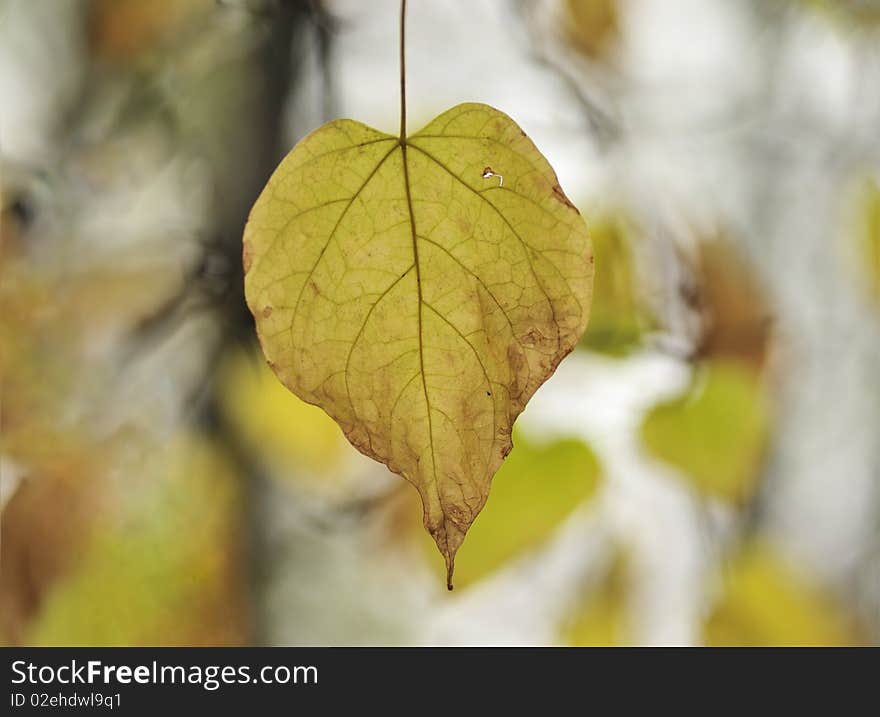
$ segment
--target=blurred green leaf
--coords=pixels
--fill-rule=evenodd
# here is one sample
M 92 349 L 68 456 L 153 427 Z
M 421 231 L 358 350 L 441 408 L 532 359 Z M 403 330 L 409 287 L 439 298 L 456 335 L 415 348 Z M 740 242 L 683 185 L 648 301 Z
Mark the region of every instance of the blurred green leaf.
M 457 586 L 466 587 L 488 575 L 525 551 L 540 545 L 566 517 L 595 494 L 600 479 L 600 463 L 588 445 L 576 439 L 567 439 L 544 443 L 528 440 L 518 431 L 514 431 L 515 448 L 496 475 L 492 484 L 492 498 L 473 525 L 456 561 Z M 440 563 L 432 558 L 430 563 L 440 569 Z
M 766 546 L 754 545 L 747 548 L 732 561 L 726 572 L 721 595 L 705 625 L 705 642 L 713 646 L 834 646 L 858 644 L 859 640 L 852 626 L 838 607 L 797 574 Z
M 625 218 L 617 214 L 599 213 L 591 215 L 590 228 L 596 267 L 593 299 L 590 322 L 581 342 L 582 346 L 613 356 L 624 356 L 639 345 L 643 332 L 651 327 L 653 323 L 636 291 L 637 281 L 632 251 L 633 229 Z
M 739 503 L 745 501 L 753 494 L 767 439 L 769 423 L 768 411 L 759 376 L 741 362 L 716 360 L 698 365 L 692 387 L 681 397 L 658 405 L 649 411 L 642 426 L 642 437 L 649 450 L 656 456 L 681 469 L 698 493 Z

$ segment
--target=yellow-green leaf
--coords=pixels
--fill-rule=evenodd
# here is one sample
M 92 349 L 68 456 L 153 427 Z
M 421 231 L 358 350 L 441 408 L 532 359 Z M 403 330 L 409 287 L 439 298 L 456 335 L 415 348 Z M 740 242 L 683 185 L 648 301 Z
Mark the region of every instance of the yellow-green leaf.
M 279 166 L 254 206 L 244 236 L 245 291 L 265 355 L 282 382 L 298 396 L 327 410 L 358 449 L 410 480 L 422 497 L 425 525 L 445 557 L 450 584 L 455 552 L 486 500 L 492 476 L 510 450 L 512 424 L 528 400 L 576 344 L 587 324 L 593 275 L 591 249 L 584 222 L 559 185 L 552 168 L 520 128 L 506 115 L 484 104 L 462 104 L 446 112 L 404 141 L 350 120 L 338 120 L 321 127 L 298 144 Z
M 842 609 L 765 545 L 749 545 L 727 566 L 722 591 L 705 625 L 706 644 L 713 646 L 838 646 L 859 644 L 860 640 L 853 623 Z
M 768 411 L 759 376 L 741 361 L 716 360 L 699 365 L 694 384 L 683 396 L 656 406 L 647 415 L 642 427 L 642 436 L 647 446 L 655 455 L 682 469 L 698 493 L 742 504 L 753 494 L 768 435 L 769 425 Z
M 624 356 L 639 345 L 643 333 L 654 325 L 654 321 L 647 311 L 646 302 L 637 293 L 638 279 L 633 252 L 633 227 L 624 215 L 619 213 L 607 213 L 591 220 L 590 230 L 595 261 L 598 267 L 591 310 L 590 325 L 583 338 L 582 346 L 613 356 Z

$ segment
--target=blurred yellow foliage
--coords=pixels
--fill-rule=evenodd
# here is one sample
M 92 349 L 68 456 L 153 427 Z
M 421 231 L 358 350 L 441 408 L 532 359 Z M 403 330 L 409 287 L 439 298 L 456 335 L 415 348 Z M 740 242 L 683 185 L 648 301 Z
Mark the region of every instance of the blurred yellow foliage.
M 536 547 L 551 534 L 556 527 L 578 507 L 594 495 L 599 484 L 600 464 L 589 446 L 582 441 L 570 439 L 541 443 L 527 439 L 518 431 L 514 431 L 515 447 L 493 479 L 491 497 L 473 525 L 456 559 L 456 588 L 463 588 L 473 584 L 529 549 Z M 441 564 L 435 558 L 436 550 L 430 540 L 424 539 L 424 544 L 432 565 L 440 574 Z
M 319 479 L 323 482 L 334 480 L 334 472 L 355 450 L 348 443 L 336 423 L 321 409 L 306 403 L 294 395 L 280 383 L 260 355 L 238 352 L 230 355 L 220 372 L 220 384 L 219 397 L 223 414 L 241 438 L 245 447 L 260 460 L 300 479 Z
M 240 644 L 246 640 L 243 581 L 238 572 L 244 563 L 240 541 L 240 484 L 235 469 L 221 449 L 203 436 L 183 433 L 161 449 L 143 451 L 151 456 L 141 463 L 133 461 L 119 491 L 120 506 L 99 516 L 90 540 L 66 576 L 53 586 L 28 630 L 26 645 L 215 645 Z
M 842 611 L 800 576 L 767 547 L 762 545 L 752 545 L 739 554 L 727 568 L 720 597 L 705 625 L 705 643 L 714 646 L 835 646 L 859 644 L 858 636 Z
M 769 416 L 760 378 L 740 362 L 729 360 L 717 360 L 698 364 L 692 386 L 683 396 L 656 406 L 648 413 L 642 426 L 642 437 L 649 450 L 655 455 L 681 469 L 696 490 L 701 494 L 738 503 L 748 500 L 754 491 L 768 436 Z
M 51 469 L 51 465 L 62 463 L 74 453 L 80 453 L 81 440 L 77 429 L 64 420 L 67 399 L 76 386 L 74 372 L 80 361 L 74 346 L 70 322 L 62 319 L 63 310 L 53 306 L 57 300 L 52 284 L 27 275 L 19 262 L 4 254 L 0 267 L 0 393 L 4 407 L 0 415 L 0 452 L 28 465 L 32 470 Z
M 627 644 L 625 633 L 626 628 L 627 566 L 622 554 L 618 552 L 596 590 L 590 593 L 587 598 L 563 632 L 562 639 L 563 643 L 572 646 L 612 647 Z
M 620 14 L 617 0 L 566 0 L 567 19 L 567 33 L 569 41 L 578 51 L 593 60 L 604 60 L 613 45 L 618 39 L 620 32 Z
M 800 0 L 804 6 L 833 22 L 849 28 L 873 28 L 880 23 L 880 3 L 875 0 Z
M 869 293 L 875 300 L 880 301 L 880 183 L 875 179 L 870 179 L 864 183 L 858 198 L 856 235 L 857 239 L 857 253 L 859 267 L 863 272 Z
M 622 356 L 638 345 L 643 332 L 652 327 L 653 322 L 636 290 L 638 280 L 636 276 L 632 248 L 634 229 L 630 222 L 621 215 L 599 211 L 592 216 L 589 225 L 596 267 L 590 322 L 582 340 L 582 346 L 611 355 Z

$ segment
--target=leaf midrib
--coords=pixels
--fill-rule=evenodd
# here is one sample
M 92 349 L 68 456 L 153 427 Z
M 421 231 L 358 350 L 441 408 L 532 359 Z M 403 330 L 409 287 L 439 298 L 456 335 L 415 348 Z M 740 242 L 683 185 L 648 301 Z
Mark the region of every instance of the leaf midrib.
M 420 370 L 421 380 L 426 407 L 430 451 L 432 463 L 432 473 L 434 489 L 444 517 L 444 553 L 449 561 L 448 531 L 446 524 L 446 509 L 438 484 L 436 458 L 434 446 L 432 411 L 427 386 L 424 361 L 423 326 L 423 316 L 424 302 L 422 290 L 421 271 L 418 248 L 417 234 L 412 199 L 405 139 L 401 139 L 399 146 L 401 150 L 406 198 L 410 221 L 411 236 L 416 274 L 416 280 L 418 303 L 418 339 Z M 447 561 L 448 571 L 452 570 Z

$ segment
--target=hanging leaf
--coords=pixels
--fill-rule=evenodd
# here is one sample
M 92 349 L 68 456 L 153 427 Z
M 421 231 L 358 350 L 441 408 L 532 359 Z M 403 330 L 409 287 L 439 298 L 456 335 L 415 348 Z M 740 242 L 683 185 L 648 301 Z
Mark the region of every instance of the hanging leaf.
M 563 192 L 551 167 L 521 129 L 506 115 L 483 104 L 461 104 L 444 113 L 419 132 L 402 140 L 347 119 L 330 122 L 302 140 L 280 164 L 253 208 L 244 235 L 245 294 L 267 359 L 282 382 L 303 400 L 323 407 L 357 448 L 407 478 L 421 494 L 425 524 L 445 558 L 450 589 L 455 552 L 487 498 L 491 479 L 512 447 L 511 426 L 532 395 L 576 344 L 586 327 L 592 290 L 592 255 L 584 221 Z

